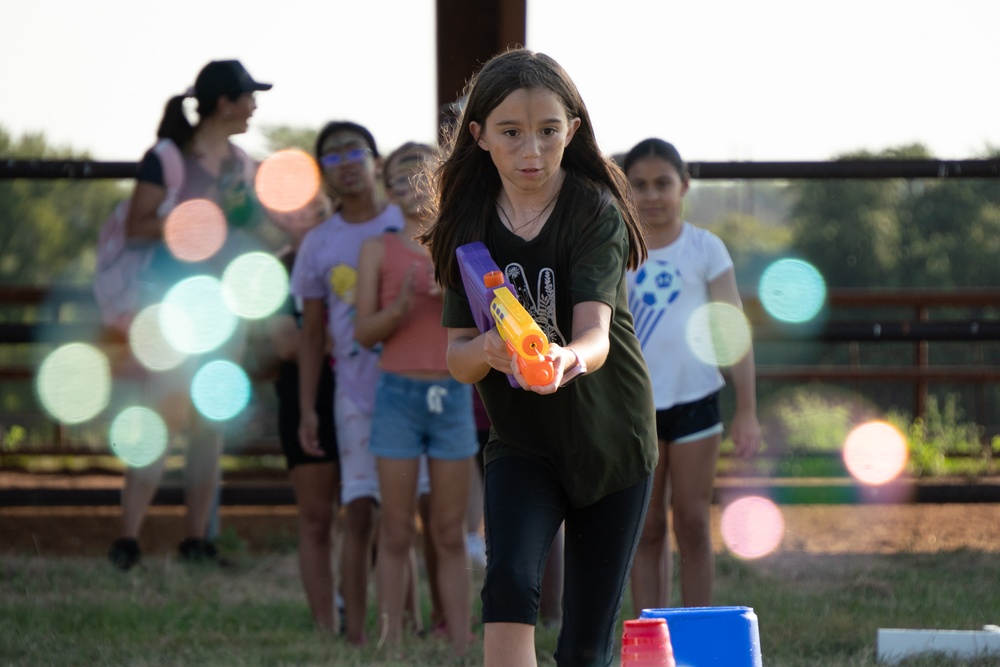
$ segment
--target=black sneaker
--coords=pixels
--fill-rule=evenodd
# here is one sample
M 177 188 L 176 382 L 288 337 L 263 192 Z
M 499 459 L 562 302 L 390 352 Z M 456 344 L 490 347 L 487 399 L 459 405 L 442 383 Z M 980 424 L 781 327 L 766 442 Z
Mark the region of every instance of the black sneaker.
M 213 563 L 221 567 L 228 567 L 231 563 L 219 554 L 215 544 L 209 541 L 199 538 L 187 538 L 179 544 L 178 550 L 181 560 L 192 563 Z
M 141 557 L 141 552 L 137 540 L 123 537 L 116 540 L 112 545 L 108 555 L 110 562 L 117 568 L 123 571 L 128 571 L 140 561 Z

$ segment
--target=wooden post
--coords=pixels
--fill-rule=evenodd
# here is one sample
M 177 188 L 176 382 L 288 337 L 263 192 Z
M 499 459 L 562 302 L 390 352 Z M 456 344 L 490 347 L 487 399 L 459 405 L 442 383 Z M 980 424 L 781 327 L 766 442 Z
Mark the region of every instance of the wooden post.
M 928 383 L 923 374 L 929 367 L 929 343 L 925 340 L 917 342 L 915 364 L 921 372 L 921 378 L 916 382 L 915 407 L 915 416 L 922 419 L 926 419 L 927 413 L 928 391 Z M 916 319 L 920 322 L 929 322 L 929 310 L 926 304 L 921 304 L 916 307 Z
M 437 76 L 438 106 L 442 112 L 460 96 L 469 78 L 492 56 L 510 46 L 524 45 L 526 37 L 526 0 L 436 0 L 437 56 Z

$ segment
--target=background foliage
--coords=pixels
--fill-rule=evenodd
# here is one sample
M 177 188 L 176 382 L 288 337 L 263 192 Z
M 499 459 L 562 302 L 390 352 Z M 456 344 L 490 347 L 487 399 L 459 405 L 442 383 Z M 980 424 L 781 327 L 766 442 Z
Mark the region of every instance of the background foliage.
M 0 180 L 0 283 L 13 284 L 88 283 L 93 272 L 94 256 L 98 228 L 128 191 L 122 185 L 106 181 L 38 180 Z M 15 140 L 0 125 L 0 158 L 89 159 L 87 153 L 77 153 L 69 148 L 49 146 L 43 134 L 26 134 Z
M 726 243 L 733 257 L 740 288 L 751 295 L 763 270 L 777 258 L 796 257 L 813 263 L 824 277 L 829 288 L 968 288 L 1000 285 L 1000 179 L 858 180 L 754 181 L 729 182 L 695 181 L 685 203 L 685 219 L 715 231 Z M 97 232 L 113 207 L 131 192 L 132 183 L 95 180 L 16 180 L 0 181 L 0 284 L 86 286 L 92 278 Z M 759 364 L 847 364 L 845 347 L 804 342 L 758 343 L 755 350 Z M 42 133 L 13 137 L 0 126 L 0 158 L 90 158 L 68 147 L 51 146 Z M 931 363 L 1000 363 L 998 345 L 953 345 L 934 343 Z M 912 391 L 905 385 L 894 387 L 873 384 L 863 388 L 866 400 L 883 412 L 912 413 Z M 294 147 L 313 153 L 316 129 L 275 126 L 263 129 L 270 151 Z M 1000 397 L 996 388 L 988 388 L 986 396 L 953 387 L 934 387 L 941 406 L 950 392 L 954 404 L 980 421 L 975 407 L 993 406 Z M 863 364 L 912 364 L 913 346 L 908 344 L 882 344 L 865 346 Z M 786 443 L 793 451 L 808 445 L 821 449 L 815 438 L 830 439 L 838 413 L 801 417 L 819 430 Z M 916 143 L 880 151 L 845 154 L 834 159 L 931 158 L 926 148 Z M 777 398 L 782 388 L 760 381 L 761 403 Z M 837 317 L 871 318 L 873 314 L 858 311 Z M 1000 156 L 1000 150 L 987 146 L 981 157 Z M 15 350 L 2 349 L 0 359 L 10 359 Z M 31 398 L 18 391 L 20 408 Z M 0 400 L 12 399 L 10 393 L 0 388 Z M 976 315 L 998 317 L 994 308 Z M 808 410 L 785 414 L 789 419 Z

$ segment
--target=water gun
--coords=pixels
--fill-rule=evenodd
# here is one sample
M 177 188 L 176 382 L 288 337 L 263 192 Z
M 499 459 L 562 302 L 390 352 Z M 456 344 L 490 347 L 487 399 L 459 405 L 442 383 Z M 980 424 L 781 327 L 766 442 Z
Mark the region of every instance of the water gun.
M 475 242 L 458 247 L 456 253 L 465 290 L 479 331 L 484 332 L 496 327 L 507 347 L 508 352 L 512 357 L 516 354 L 520 372 L 530 386 L 539 386 L 551 383 L 554 377 L 553 359 L 548 355 L 549 342 L 545 334 L 517 299 L 512 285 L 508 282 L 482 242 Z M 513 375 L 507 374 L 512 387 L 519 386 Z

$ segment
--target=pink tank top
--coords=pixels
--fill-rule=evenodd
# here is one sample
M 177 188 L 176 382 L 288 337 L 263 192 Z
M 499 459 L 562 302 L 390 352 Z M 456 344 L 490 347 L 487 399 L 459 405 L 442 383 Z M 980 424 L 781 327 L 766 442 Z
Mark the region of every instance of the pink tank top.
M 397 373 L 425 371 L 448 373 L 446 361 L 447 331 L 441 324 L 443 301 L 443 295 L 433 280 L 433 266 L 428 255 L 408 248 L 396 233 L 383 233 L 384 253 L 381 270 L 379 308 L 383 308 L 394 300 L 410 267 L 416 265 L 410 309 L 393 333 L 383 343 L 380 364 L 382 370 Z

